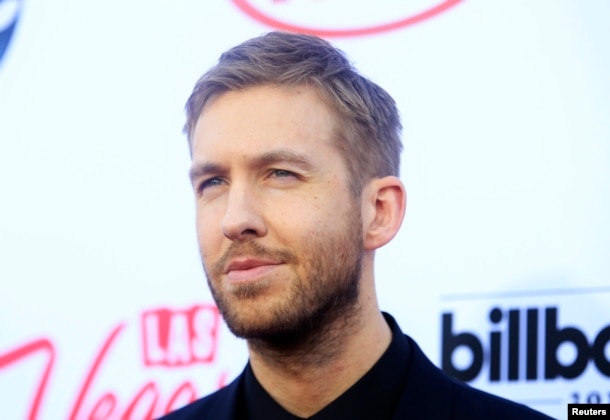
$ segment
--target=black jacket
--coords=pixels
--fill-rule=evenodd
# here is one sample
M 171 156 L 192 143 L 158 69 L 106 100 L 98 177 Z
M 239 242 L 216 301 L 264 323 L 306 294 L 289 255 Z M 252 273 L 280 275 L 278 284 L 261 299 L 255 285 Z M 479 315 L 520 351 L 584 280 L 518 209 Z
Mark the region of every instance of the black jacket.
M 393 420 L 403 419 L 414 420 L 512 420 L 516 419 L 521 420 L 549 419 L 549 417 L 524 406 L 473 388 L 457 380 L 451 378 L 431 363 L 413 340 L 405 335 L 411 347 L 411 358 L 408 376 Z M 244 372 L 231 383 L 231 384 L 164 417 L 163 420 L 240 420 L 245 418 L 241 405 L 244 400 Z

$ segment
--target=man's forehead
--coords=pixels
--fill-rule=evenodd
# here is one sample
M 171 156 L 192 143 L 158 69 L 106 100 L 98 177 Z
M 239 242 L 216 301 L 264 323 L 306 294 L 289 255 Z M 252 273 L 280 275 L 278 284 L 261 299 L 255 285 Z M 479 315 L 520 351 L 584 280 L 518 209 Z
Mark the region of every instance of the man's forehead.
M 289 87 L 264 85 L 244 89 L 229 91 L 214 95 L 203 107 L 196 122 L 193 132 L 193 143 L 201 139 L 213 138 L 229 134 L 242 137 L 254 133 L 260 136 L 262 133 L 279 134 L 285 133 L 293 137 L 299 136 L 324 137 L 334 136 L 337 126 L 336 116 L 326 102 L 322 100 L 316 90 L 306 86 Z
M 253 98 L 261 105 L 266 104 L 270 100 L 282 98 L 291 102 L 295 99 L 299 97 L 309 102 L 309 108 L 314 107 L 321 110 L 335 118 L 335 113 L 327 97 L 318 89 L 313 86 L 305 85 L 293 85 L 261 84 L 235 89 L 225 90 L 211 94 L 205 101 L 197 118 L 196 124 L 199 123 L 214 105 L 221 101 L 226 102 L 227 98 L 231 102 L 238 104 L 246 101 L 246 96 Z
M 233 160 L 237 159 L 243 164 L 254 168 L 263 167 L 279 163 L 288 163 L 301 169 L 307 171 L 313 170 L 316 166 L 315 157 L 309 154 L 292 149 L 279 147 L 273 149 L 251 153 L 246 153 L 239 156 L 233 156 Z M 202 173 L 215 172 L 224 172 L 229 170 L 230 163 L 210 156 L 203 156 L 199 159 L 193 160 L 190 173 L 192 177 Z

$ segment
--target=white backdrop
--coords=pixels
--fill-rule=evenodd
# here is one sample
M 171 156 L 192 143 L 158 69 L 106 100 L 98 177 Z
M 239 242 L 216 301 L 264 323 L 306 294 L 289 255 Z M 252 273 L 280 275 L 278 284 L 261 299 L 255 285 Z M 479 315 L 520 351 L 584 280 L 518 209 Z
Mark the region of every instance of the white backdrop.
M 567 402 L 610 402 L 610 24 L 610 3 L 604 0 L 470 1 L 261 0 L 99 1 L 0 0 L 0 402 L 2 419 L 138 419 L 158 415 L 225 384 L 241 371 L 247 356 L 244 343 L 233 338 L 216 313 L 200 266 L 195 238 L 193 202 L 187 177 L 189 162 L 182 109 L 196 79 L 230 46 L 277 27 L 320 33 L 348 53 L 359 69 L 394 95 L 404 119 L 403 179 L 409 192 L 407 216 L 400 235 L 378 254 L 377 278 L 381 307 L 396 316 L 403 329 L 417 340 L 434 362 L 476 385 L 564 419 Z

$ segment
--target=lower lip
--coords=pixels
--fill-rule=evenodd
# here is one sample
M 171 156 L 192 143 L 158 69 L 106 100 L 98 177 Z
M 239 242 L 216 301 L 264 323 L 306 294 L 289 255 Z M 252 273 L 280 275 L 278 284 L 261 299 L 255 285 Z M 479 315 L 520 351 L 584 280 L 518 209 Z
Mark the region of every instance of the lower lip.
M 232 270 L 227 273 L 227 278 L 229 282 L 234 283 L 245 283 L 260 280 L 263 276 L 267 275 L 278 267 L 278 265 L 265 265 L 243 270 Z

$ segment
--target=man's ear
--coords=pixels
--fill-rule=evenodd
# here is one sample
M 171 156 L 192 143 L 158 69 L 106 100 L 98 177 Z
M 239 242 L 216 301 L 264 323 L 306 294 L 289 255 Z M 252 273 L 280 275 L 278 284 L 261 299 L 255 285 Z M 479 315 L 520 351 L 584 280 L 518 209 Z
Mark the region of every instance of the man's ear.
M 406 191 L 400 179 L 394 176 L 381 177 L 371 181 L 364 187 L 362 198 L 362 205 L 364 250 L 374 250 L 381 247 L 390 241 L 397 233 L 402 223 L 406 208 Z

